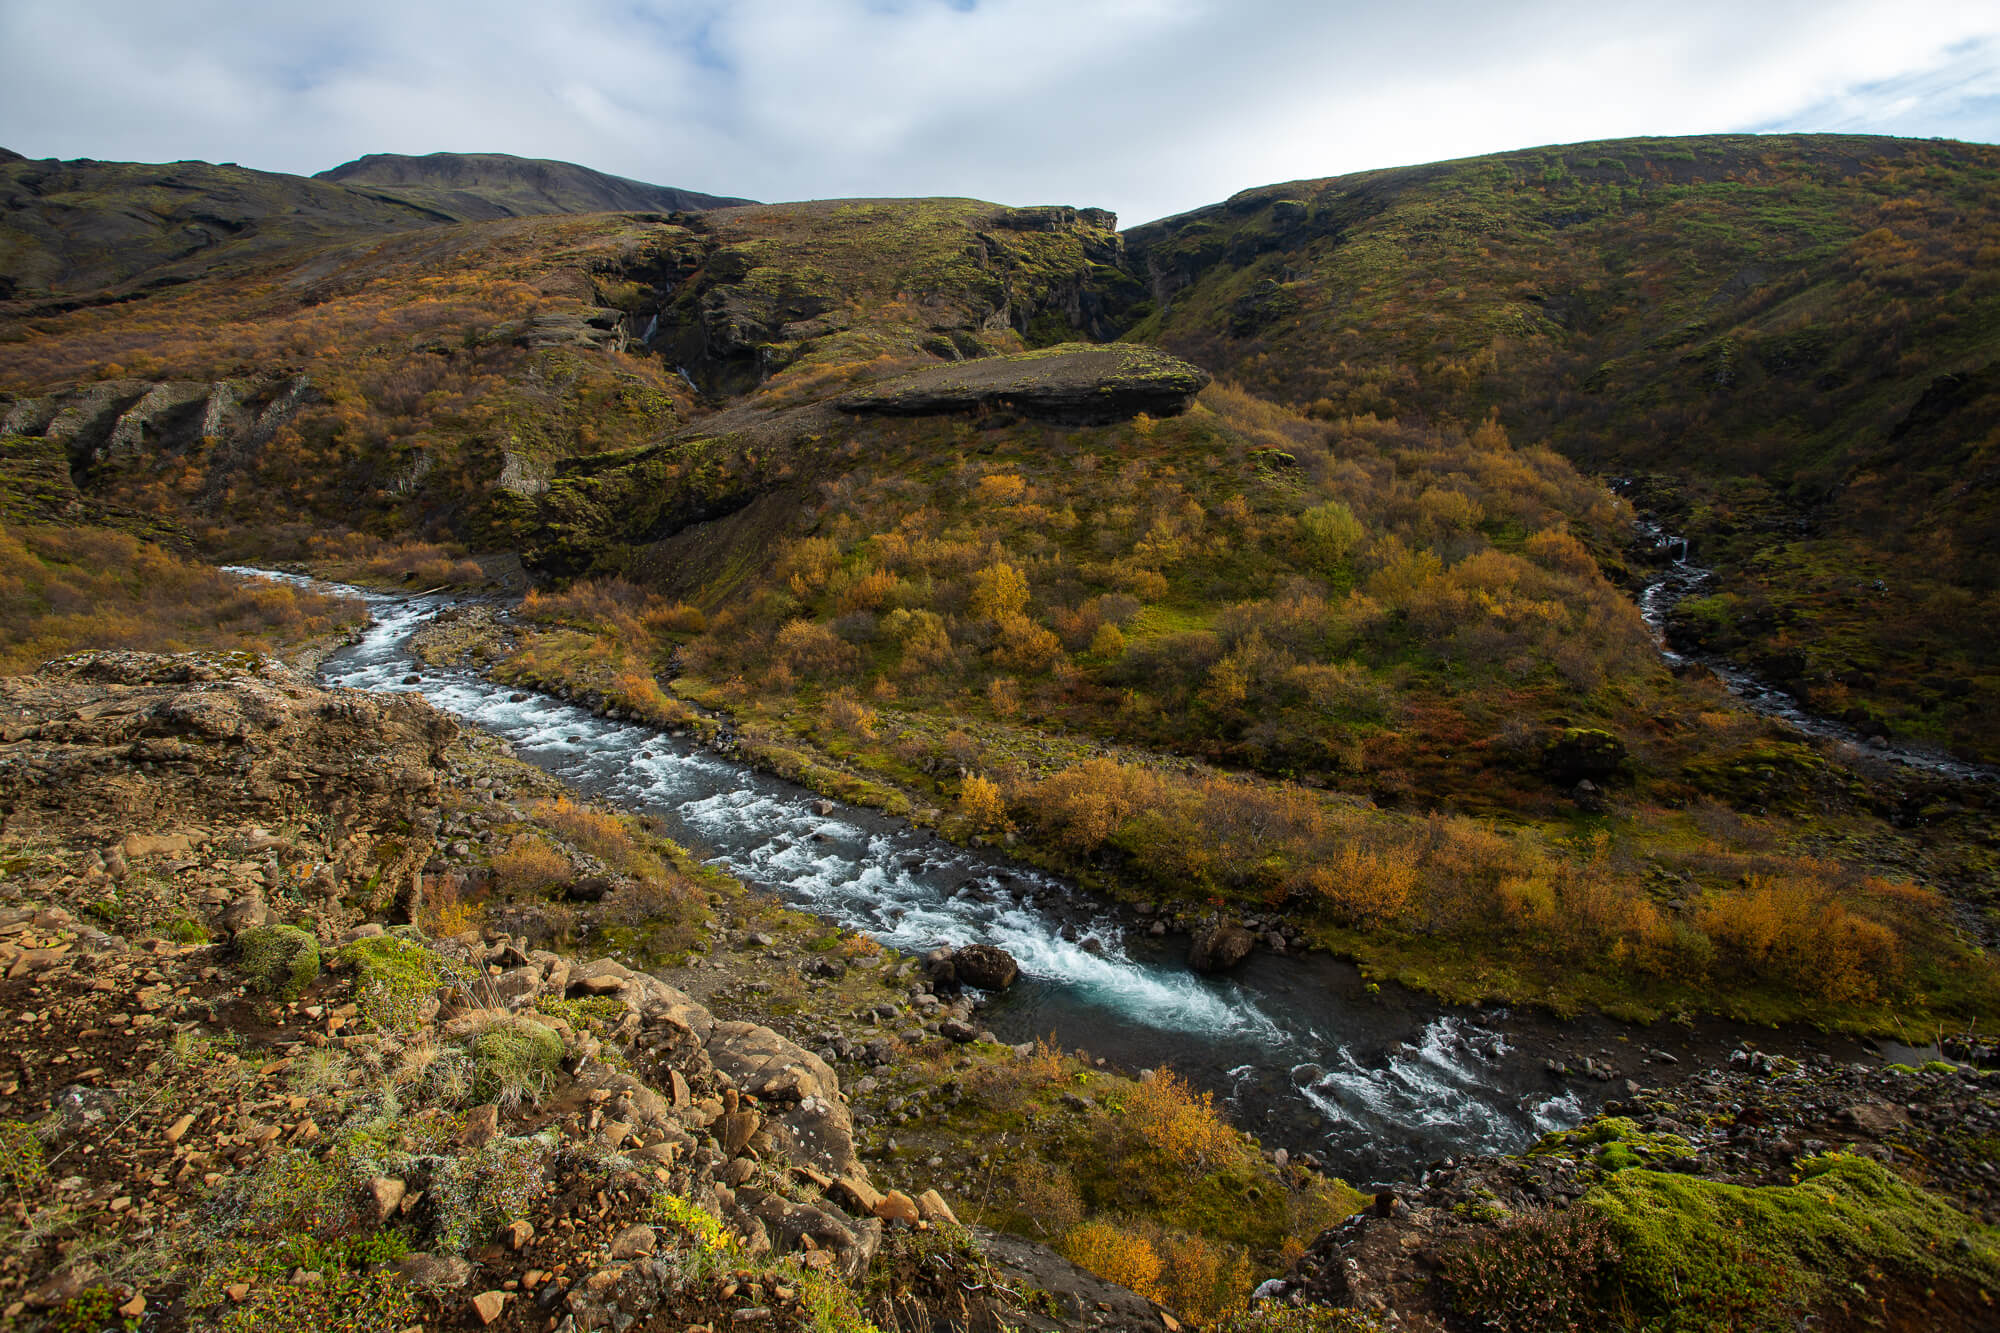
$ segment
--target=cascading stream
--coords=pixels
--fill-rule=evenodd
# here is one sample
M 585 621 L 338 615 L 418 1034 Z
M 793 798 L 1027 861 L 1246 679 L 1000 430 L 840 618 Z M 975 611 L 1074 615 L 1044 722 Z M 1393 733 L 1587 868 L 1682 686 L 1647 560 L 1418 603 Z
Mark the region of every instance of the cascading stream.
M 1872 755 L 1918 771 L 1965 782 L 2000 782 L 2000 771 L 1980 764 L 1957 760 L 1938 752 L 1868 737 L 1839 722 L 1810 712 L 1792 694 L 1755 677 L 1751 672 L 1722 658 L 1704 655 L 1697 660 L 1753 711 L 1782 720 L 1810 735 L 1855 746 Z M 1679 603 L 1711 586 L 1714 571 L 1693 562 L 1688 538 L 1670 533 L 1648 520 L 1639 520 L 1636 528 L 1655 550 L 1669 553 L 1670 563 L 1640 591 L 1637 601 L 1642 617 L 1653 631 L 1661 657 L 1675 667 L 1691 660 L 1670 645 L 1666 631 L 1668 617 Z
M 1351 967 L 1323 958 L 1256 956 L 1228 978 L 1204 977 L 1184 966 L 1186 942 L 1134 930 L 1063 880 L 869 809 L 844 806 L 643 725 L 609 721 L 549 696 L 514 692 L 470 671 L 421 666 L 404 649 L 410 634 L 453 601 L 444 597 L 394 598 L 335 585 L 314 585 L 366 600 L 374 620 L 358 643 L 331 656 L 321 670 L 326 684 L 381 692 L 411 692 L 511 743 L 516 754 L 584 793 L 661 821 L 670 835 L 743 880 L 806 910 L 906 951 L 983 941 L 1006 949 L 1019 963 L 1023 979 L 981 1014 L 997 1035 L 1015 1042 L 1048 1036 L 1132 1069 L 1165 1063 L 1227 1101 L 1235 1118 L 1271 1145 L 1312 1151 L 1348 1178 L 1369 1183 L 1412 1177 L 1428 1160 L 1470 1152 L 1514 1150 L 1546 1130 L 1574 1124 L 1587 1110 L 1578 1096 L 1553 1087 L 1538 1059 L 1516 1049 L 1492 1025 L 1508 1015 L 1453 1013 L 1408 992 L 1371 994 Z M 235 567 L 232 573 L 306 583 L 301 577 Z

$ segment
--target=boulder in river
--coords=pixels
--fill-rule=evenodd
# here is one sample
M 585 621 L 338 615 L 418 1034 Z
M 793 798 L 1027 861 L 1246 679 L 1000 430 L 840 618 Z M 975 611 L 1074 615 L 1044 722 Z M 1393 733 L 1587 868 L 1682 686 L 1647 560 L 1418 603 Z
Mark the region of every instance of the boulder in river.
M 1019 975 L 1018 963 L 1004 950 L 990 944 L 972 944 L 959 949 L 952 955 L 951 963 L 959 982 L 986 990 L 1000 990 L 1012 985 Z
M 1215 922 L 1202 927 L 1195 932 L 1189 954 L 1189 966 L 1200 972 L 1218 972 L 1234 966 L 1248 956 L 1255 944 L 1255 937 L 1248 931 L 1233 923 Z

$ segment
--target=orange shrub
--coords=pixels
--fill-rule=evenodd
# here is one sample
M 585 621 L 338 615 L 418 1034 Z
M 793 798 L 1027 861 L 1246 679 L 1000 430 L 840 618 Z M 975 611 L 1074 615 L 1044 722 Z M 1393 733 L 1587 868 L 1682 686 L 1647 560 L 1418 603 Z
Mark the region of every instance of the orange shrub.
M 853 646 L 840 639 L 830 627 L 802 618 L 789 621 L 777 633 L 773 646 L 778 659 L 791 671 L 804 676 L 828 676 L 852 670 L 859 662 L 859 653 Z
M 543 839 L 529 836 L 516 841 L 514 845 L 494 856 L 490 862 L 496 887 L 505 893 L 538 893 L 567 881 L 574 875 L 569 860 Z
M 1126 1101 L 1126 1118 L 1143 1141 L 1191 1179 L 1240 1146 L 1236 1133 L 1215 1109 L 1212 1093 L 1194 1088 L 1168 1068 L 1160 1068 L 1137 1083 Z
M 1155 1301 L 1163 1301 L 1164 1295 L 1160 1282 L 1163 1261 L 1146 1238 L 1102 1221 L 1093 1221 L 1074 1228 L 1065 1234 L 1058 1248 L 1071 1261 L 1107 1280 Z
M 959 796 L 960 812 L 972 828 L 982 833 L 1000 833 L 1010 827 L 1006 802 L 997 784 L 982 776 L 975 774 L 964 780 Z
M 968 607 L 974 616 L 1002 621 L 1010 617 L 1018 617 L 1025 611 L 1029 598 L 1029 589 L 1026 577 L 1020 570 L 1004 562 L 995 562 L 975 574 Z
M 1307 884 L 1347 923 L 1365 930 L 1401 923 L 1409 913 L 1418 875 L 1417 861 L 1407 847 L 1395 847 L 1382 852 L 1370 852 L 1350 843 L 1340 849 L 1331 863 L 1312 866 L 1307 872 Z

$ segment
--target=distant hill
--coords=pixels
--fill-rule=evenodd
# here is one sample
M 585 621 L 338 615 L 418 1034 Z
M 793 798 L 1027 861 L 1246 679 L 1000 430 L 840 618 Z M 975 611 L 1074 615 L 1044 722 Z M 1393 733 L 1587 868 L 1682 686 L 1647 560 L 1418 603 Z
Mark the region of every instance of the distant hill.
M 630 181 L 569 164 L 493 155 L 368 156 L 312 178 L 195 161 L 154 164 L 28 158 L 0 148 L 0 301 L 69 303 L 128 295 L 132 289 L 224 275 L 271 255 L 369 234 L 522 216 L 618 211 L 692 211 L 750 202 Z
M 300 177 L 193 161 L 153 164 L 25 159 L 10 155 L 0 162 L 0 300 L 106 294 L 142 277 L 149 284 L 172 283 L 214 274 L 242 260 L 366 231 L 395 231 L 452 220 L 418 206 Z
M 317 174 L 315 178 L 422 205 L 467 221 L 531 215 L 617 211 L 696 211 L 755 202 L 630 180 L 560 161 L 522 158 L 504 154 L 465 154 L 440 152 L 427 155 L 371 154 Z

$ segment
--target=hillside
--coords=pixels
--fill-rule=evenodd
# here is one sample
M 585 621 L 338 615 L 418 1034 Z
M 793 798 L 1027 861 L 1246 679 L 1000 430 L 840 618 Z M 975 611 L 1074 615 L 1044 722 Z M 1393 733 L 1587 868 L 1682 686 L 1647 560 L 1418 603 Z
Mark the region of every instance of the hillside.
M 1102 209 L 914 198 L 521 216 L 531 177 L 376 158 L 374 182 L 300 181 L 321 212 L 260 214 L 204 255 L 172 250 L 167 221 L 203 208 L 200 171 L 181 214 L 124 202 L 163 169 L 75 167 L 77 221 L 24 204 L 50 239 L 12 253 L 79 286 L 0 307 L 0 462 L 21 493 L 0 515 L 11 665 L 106 638 L 228 650 L 327 631 L 341 613 L 304 597 L 236 593 L 154 542 L 409 591 L 533 581 L 520 603 L 461 606 L 420 633 L 405 687 L 460 669 L 511 707 L 554 695 L 604 719 L 873 808 L 854 818 L 1054 873 L 1050 894 L 1210 967 L 1291 967 L 1306 949 L 1353 961 L 1363 1004 L 1403 1005 L 1412 988 L 1504 1029 L 1510 1012 L 1611 1015 L 1652 1079 L 1657 1026 L 1743 1034 L 1748 1023 L 1923 1040 L 2000 1023 L 2000 794 L 1757 714 L 1708 672 L 1664 660 L 1631 594 L 1666 557 L 1636 539 L 1640 510 L 1691 536 L 1720 583 L 1680 606 L 1677 632 L 1798 685 L 1814 707 L 1991 756 L 1990 486 L 1995 149 L 1804 137 L 1621 142 L 1274 187 L 1124 234 Z M 5 686 L 21 701 L 0 742 L 37 772 L 93 770 L 104 803 L 149 801 L 154 763 L 264 803 L 203 814 L 217 832 L 300 810 L 264 884 L 330 950 L 354 928 L 405 916 L 541 995 L 571 1026 L 547 1119 L 516 1097 L 506 1140 L 565 1142 L 604 1127 L 574 1056 L 641 1062 L 656 1101 L 686 1080 L 705 1119 L 655 1178 L 743 1236 L 818 1254 L 785 1228 L 831 1184 L 743 1157 L 729 1135 L 807 1106 L 730 1103 L 680 1047 L 662 1064 L 639 981 L 629 1006 L 585 1011 L 527 946 L 580 940 L 743 1005 L 744 1016 L 835 1054 L 883 1168 L 922 1170 L 1101 1275 L 1213 1323 L 1288 1261 L 1314 1299 L 1332 1299 L 1344 1247 L 1535 1246 L 1573 1234 L 1527 1197 L 1686 1213 L 1707 1274 L 1744 1272 L 1720 1198 L 1798 1253 L 1838 1214 L 1841 1281 L 1754 1292 L 1756 1312 L 1839 1312 L 1852 1295 L 1973 1302 L 1994 1271 L 1985 1199 L 1968 1175 L 1934 1201 L 1889 1172 L 1771 1143 L 1768 1173 L 1668 1110 L 1602 1123 L 1525 1166 L 1485 1164 L 1305 1245 L 1352 1197 L 1243 1139 L 1172 1075 L 1135 1080 L 1050 1044 L 989 1050 L 937 956 L 878 967 L 868 945 L 780 913 L 774 927 L 638 819 L 581 810 L 519 765 L 439 751 L 418 764 L 452 790 L 281 761 L 282 746 L 139 748 L 82 658 Z M 502 1245 L 417 1213 L 379 1228 L 486 1270 L 504 1320 L 520 1320 L 552 1254 L 578 1311 L 607 1218 L 692 1254 L 709 1224 L 612 1169 L 604 1199 L 553 1195 L 546 1234 Z M 107 834 L 21 781 L 40 909 L 35 938 L 77 945 L 76 911 L 151 932 L 175 928 L 173 896 L 240 873 L 222 846 L 98 901 Z M 1983 1076 L 1940 1073 L 1906 1097 L 1893 1077 L 1812 1074 L 1795 1082 L 1945 1124 Z M 271 674 L 302 734 L 373 715 L 431 727 L 441 714 Z M 350 967 L 291 1007 L 249 999 L 257 1049 L 364 1004 Z M 1404 1306 L 1515 1300 L 1460 1271 L 1450 1283 L 1392 1282 Z M 1667 1302 L 1677 1280 L 1628 1269 L 1593 1292 L 1615 1313 Z M 1789 1121 L 1869 1150 L 1892 1131 L 1827 1102 Z M 468 1091 L 382 1085 L 438 1126 L 484 1112 Z M 1702 1186 L 1622 1172 L 1697 1144 Z M 369 1248 L 310 1252 L 341 1283 L 379 1280 Z M 138 226 L 130 258 L 91 258 L 70 236 Z M 333 1148 L 251 1143 L 234 1163 L 328 1161 Z M 746 1263 L 708 1299 L 760 1299 L 780 1278 Z M 449 1013 L 414 1040 L 456 1053 L 476 1029 Z M 1914 1217 L 1950 1259 L 1879 1244 Z M 258 1301 L 302 1300 L 267 1263 L 246 1278 Z M 449 1179 L 451 1153 L 397 1149 L 397 1164 Z M 229 1237 L 246 1245 L 290 1224 L 250 1210 Z M 858 892 L 898 871 L 866 836 Z M 1743 1130 L 1791 1109 L 1745 1090 Z M 1636 1254 L 1659 1239 L 1638 1217 L 1611 1228 Z M 806 825 L 783 852 L 813 862 L 824 829 Z M 212 683 L 263 698 L 235 658 Z M 725 937 L 701 906 L 743 914 Z M 1299 1329 L 1366 1327 L 1319 1312 Z M 393 900 L 436 883 L 463 897 Z
M 432 153 L 427 155 L 371 154 L 314 175 L 313 179 L 333 182 L 384 197 L 414 203 L 462 221 L 556 213 L 667 211 L 694 211 L 750 203 L 747 199 L 716 196 L 616 177 L 569 163 L 499 154 Z
M 1717 137 L 1585 144 L 1261 188 L 1127 233 L 1128 250 L 1151 292 L 1129 311 L 1131 339 L 1154 340 L 1249 388 L 1331 421 L 1357 414 L 1477 421 L 1493 411 L 1521 437 L 1545 440 L 1586 469 L 1607 474 L 1661 474 L 1642 499 L 1721 573 L 1719 593 L 1685 609 L 1682 637 L 1744 656 L 1828 714 L 1990 758 L 2000 754 L 2000 666 L 1986 624 L 2000 580 L 1999 415 L 1989 386 L 1999 360 L 2000 149 L 1980 145 L 1836 136 Z
M 297 177 L 197 162 L 158 165 L 12 158 L 0 162 L 0 301 L 100 298 L 139 278 L 152 287 L 220 274 L 234 264 L 360 232 L 387 232 L 437 224 L 447 219 L 419 207 Z
M 532 215 L 701 209 L 748 202 L 625 180 L 569 164 L 490 155 L 436 154 L 420 158 L 375 154 L 309 178 L 192 161 L 158 164 L 32 160 L 8 152 L 0 158 L 0 302 L 24 301 L 46 309 L 154 288 L 229 272 L 278 253 L 297 253 L 327 242 L 469 221 Z

